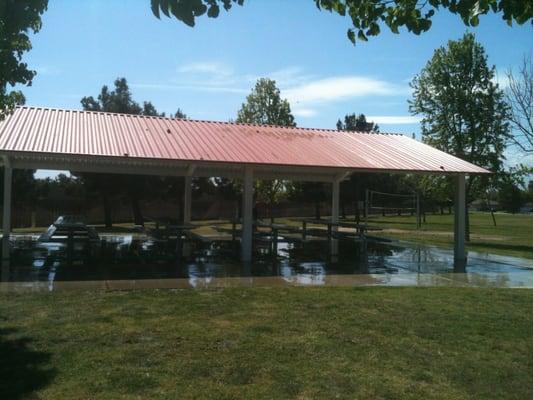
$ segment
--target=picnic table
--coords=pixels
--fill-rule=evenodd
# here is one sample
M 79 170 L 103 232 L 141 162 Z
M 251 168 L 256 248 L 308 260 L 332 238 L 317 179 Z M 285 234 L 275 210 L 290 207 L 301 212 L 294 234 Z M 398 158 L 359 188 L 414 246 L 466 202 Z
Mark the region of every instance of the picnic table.
M 302 239 L 305 240 L 308 231 L 307 224 L 320 225 L 325 225 L 327 228 L 327 235 L 328 239 L 331 239 L 333 230 L 334 227 L 339 228 L 339 227 L 355 229 L 355 234 L 360 237 L 364 238 L 366 236 L 366 232 L 371 231 L 379 231 L 383 230 L 380 227 L 366 224 L 362 224 L 354 222 L 342 221 L 334 222 L 330 220 L 324 219 L 319 219 L 307 218 L 302 220 Z
M 154 229 L 149 229 L 148 231 L 150 235 L 157 239 L 167 240 L 170 238 L 175 236 L 176 238 L 181 239 L 184 234 L 193 229 L 197 226 L 190 224 L 169 224 L 162 227 L 158 226 Z
M 278 242 L 283 241 L 294 241 L 294 238 L 284 238 L 284 236 L 294 233 L 300 234 L 300 228 L 285 224 L 273 223 L 257 220 L 253 222 L 254 231 L 254 237 L 265 240 L 269 240 L 273 248 L 277 247 Z M 241 230 L 237 228 L 237 224 L 241 224 L 241 220 L 231 220 L 229 223 L 233 226 L 229 228 L 218 226 L 214 226 L 212 227 L 220 232 L 227 232 L 232 234 L 232 241 L 235 241 Z M 282 237 L 280 239 L 280 233 Z

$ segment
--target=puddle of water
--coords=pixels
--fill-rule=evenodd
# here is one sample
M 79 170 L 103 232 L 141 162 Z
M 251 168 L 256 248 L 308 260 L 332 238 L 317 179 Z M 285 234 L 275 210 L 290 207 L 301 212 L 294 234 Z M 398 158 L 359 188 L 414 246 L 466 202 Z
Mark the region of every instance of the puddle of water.
M 238 243 L 223 242 L 207 244 L 192 242 L 180 249 L 175 240 L 160 241 L 129 236 L 108 236 L 97 243 L 40 243 L 33 237 L 14 238 L 9 265 L 3 264 L 0 282 L 0 290 L 124 289 L 147 288 L 202 288 L 236 286 L 327 285 L 443 286 L 533 287 L 533 260 L 469 252 L 466 268 L 454 270 L 452 250 L 400 242 L 358 242 L 342 241 L 338 243 L 338 255 L 332 256 L 328 242 L 317 242 L 290 244 L 280 242 L 274 253 L 268 243 L 257 243 L 253 263 L 246 265 L 240 264 Z

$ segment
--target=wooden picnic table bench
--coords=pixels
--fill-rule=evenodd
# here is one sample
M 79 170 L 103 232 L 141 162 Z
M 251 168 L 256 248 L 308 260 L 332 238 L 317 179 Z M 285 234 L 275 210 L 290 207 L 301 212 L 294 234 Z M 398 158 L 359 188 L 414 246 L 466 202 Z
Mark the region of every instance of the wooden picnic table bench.
M 334 222 L 330 220 L 324 219 L 318 219 L 308 218 L 300 220 L 302 224 L 302 237 L 304 241 L 308 231 L 307 224 L 320 225 L 326 226 L 327 230 L 327 235 L 330 239 L 332 236 L 333 227 L 337 227 L 350 228 L 355 229 L 357 236 L 364 237 L 366 232 L 371 231 L 381 231 L 383 228 L 366 224 L 362 224 L 354 222 L 342 221 Z

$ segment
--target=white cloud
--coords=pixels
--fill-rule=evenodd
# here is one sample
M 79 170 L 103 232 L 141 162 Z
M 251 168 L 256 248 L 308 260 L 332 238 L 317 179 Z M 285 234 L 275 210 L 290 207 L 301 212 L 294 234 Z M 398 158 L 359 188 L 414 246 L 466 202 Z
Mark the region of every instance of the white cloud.
M 500 89 L 506 89 L 509 85 L 509 79 L 506 72 L 499 70 L 497 70 L 493 79 L 493 82 L 497 83 L 499 85 Z
M 262 77 L 267 77 L 275 80 L 281 92 L 282 97 L 289 101 L 293 109 L 293 115 L 301 117 L 311 117 L 318 114 L 319 108 L 327 104 L 363 97 L 404 96 L 410 91 L 403 81 L 397 84 L 366 76 L 348 75 L 321 77 L 307 73 L 304 68 L 297 66 L 289 66 L 263 74 L 246 74 L 237 72 L 232 66 L 219 61 L 199 61 L 184 64 L 176 67 L 177 75 L 166 82 L 142 83 L 133 83 L 132 87 L 162 90 L 212 92 L 243 94 L 248 94 L 257 80 Z
M 53 66 L 37 66 L 34 68 L 38 75 L 45 76 L 56 76 L 61 75 L 62 71 L 59 67 Z
M 283 91 L 283 95 L 293 104 L 304 103 L 322 103 L 340 101 L 356 97 L 373 96 L 387 96 L 404 94 L 408 91 L 404 88 L 388 82 L 367 77 L 351 75 L 352 76 L 343 76 L 331 77 L 307 82 L 297 86 L 289 88 Z
M 411 116 L 386 116 L 367 116 L 367 120 L 380 124 L 384 125 L 391 124 L 416 124 L 421 121 L 421 117 Z
M 315 76 L 305 73 L 304 69 L 298 66 L 291 66 L 273 71 L 263 76 L 275 80 L 278 87 L 283 88 L 292 87 L 303 84 L 312 80 Z M 254 83 L 260 77 L 254 77 L 251 83 Z
M 215 61 L 208 61 L 204 62 L 195 62 L 182 65 L 177 68 L 178 73 L 197 74 L 205 74 L 228 75 L 232 75 L 233 71 L 231 67 L 223 63 Z
M 317 110 L 309 108 L 295 108 L 291 111 L 294 116 L 306 118 L 312 117 L 316 115 L 317 115 Z
M 141 83 L 134 83 L 129 86 L 134 87 L 132 88 L 150 89 L 168 91 L 192 91 L 215 92 L 234 93 L 243 94 L 247 94 L 249 90 L 241 88 L 205 84 L 205 85 L 193 83 L 189 85 L 173 84 L 163 84 Z

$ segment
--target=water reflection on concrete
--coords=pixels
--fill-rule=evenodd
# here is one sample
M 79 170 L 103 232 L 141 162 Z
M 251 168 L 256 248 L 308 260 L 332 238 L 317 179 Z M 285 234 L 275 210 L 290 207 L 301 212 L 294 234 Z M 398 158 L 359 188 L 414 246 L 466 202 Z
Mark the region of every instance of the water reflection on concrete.
M 453 250 L 400 242 L 356 242 L 340 241 L 333 257 L 330 244 L 323 242 L 299 244 L 279 243 L 274 253 L 270 246 L 257 245 L 253 264 L 241 264 L 238 259 L 238 247 L 233 243 L 187 243 L 190 251 L 180 254 L 174 242 L 140 239 L 129 236 L 107 236 L 99 245 L 89 249 L 82 249 L 72 258 L 66 257 L 65 249 L 58 245 L 46 246 L 27 238 L 13 243 L 9 265 L 3 265 L 0 286 L 0 291 L 25 290 L 174 288 L 211 288 L 241 286 L 273 286 L 310 285 L 359 286 L 363 285 L 406 286 L 472 286 L 495 287 L 533 287 L 533 260 L 469 252 L 468 261 L 464 269 L 453 268 Z

